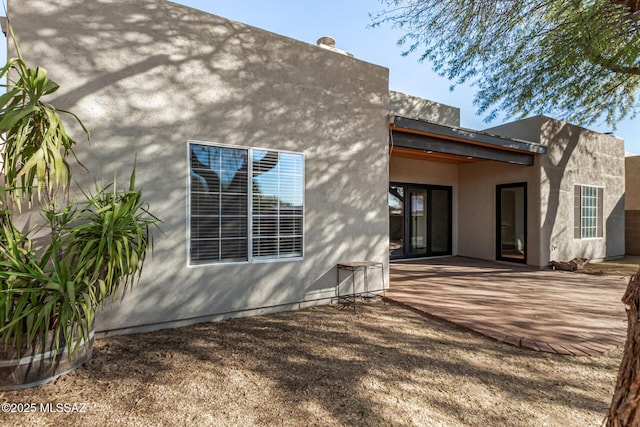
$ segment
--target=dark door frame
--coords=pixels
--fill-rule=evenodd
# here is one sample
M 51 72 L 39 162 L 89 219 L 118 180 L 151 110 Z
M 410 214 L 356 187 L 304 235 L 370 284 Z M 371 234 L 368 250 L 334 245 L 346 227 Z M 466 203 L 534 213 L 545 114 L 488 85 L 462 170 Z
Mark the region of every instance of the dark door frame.
M 403 208 L 404 222 L 404 241 L 403 256 L 392 257 L 391 259 L 403 259 L 425 257 L 444 256 L 452 254 L 453 215 L 453 187 L 440 185 L 419 184 L 399 182 L 390 182 L 388 186 L 394 186 L 403 187 L 405 196 Z M 427 223 L 427 252 L 422 254 L 410 253 L 411 228 L 411 219 L 410 215 L 411 211 L 411 201 L 409 196 L 411 188 L 424 189 L 427 193 L 426 207 Z M 448 194 L 448 208 L 449 214 L 447 219 L 448 235 L 448 251 L 442 252 L 431 252 L 432 240 L 432 233 L 430 232 L 432 225 L 432 190 L 445 190 Z
M 496 201 L 495 222 L 496 226 L 495 235 L 496 260 L 527 264 L 528 246 L 528 225 L 527 212 L 528 200 L 527 182 L 520 182 L 518 183 L 501 184 L 496 186 Z M 501 210 L 502 195 L 501 190 L 509 188 L 519 188 L 519 187 L 524 189 L 524 204 L 523 208 L 524 232 L 524 239 L 523 243 L 524 249 L 524 255 L 523 259 L 520 259 L 502 256 L 502 238 L 501 234 L 502 226 L 502 208 Z

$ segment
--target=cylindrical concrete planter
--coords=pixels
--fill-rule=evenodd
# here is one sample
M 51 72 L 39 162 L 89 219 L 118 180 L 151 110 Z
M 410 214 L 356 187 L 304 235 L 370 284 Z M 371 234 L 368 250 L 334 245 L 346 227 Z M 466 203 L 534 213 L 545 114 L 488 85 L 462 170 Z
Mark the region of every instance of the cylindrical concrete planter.
M 4 349 L 0 343 L 0 391 L 17 390 L 38 386 L 55 380 L 60 376 L 77 368 L 90 359 L 93 350 L 94 332 L 92 327 L 87 341 L 82 339 L 74 355 L 70 356 L 68 346 L 61 346 L 56 353 L 53 347 L 52 333 L 49 332 L 46 349 L 39 341 L 33 348 L 24 348 L 18 357 L 15 349 L 11 348 Z

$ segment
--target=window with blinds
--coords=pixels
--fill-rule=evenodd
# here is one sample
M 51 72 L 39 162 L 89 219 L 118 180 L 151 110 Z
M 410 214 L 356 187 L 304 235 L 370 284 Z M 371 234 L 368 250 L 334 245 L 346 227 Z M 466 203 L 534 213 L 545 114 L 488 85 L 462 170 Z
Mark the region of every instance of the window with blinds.
M 301 154 L 259 150 L 252 150 L 253 165 L 252 170 L 252 226 L 252 254 L 254 258 L 277 258 L 298 257 L 302 256 L 303 235 L 302 231 L 303 219 L 303 159 Z
M 591 186 L 576 185 L 574 192 L 574 238 L 579 239 L 590 239 L 603 237 L 603 188 Z
M 189 260 L 192 265 L 206 264 L 218 262 L 249 262 L 253 260 L 264 260 L 302 257 L 303 251 L 304 158 L 302 154 L 270 150 L 221 146 L 189 142 L 190 171 L 189 208 Z

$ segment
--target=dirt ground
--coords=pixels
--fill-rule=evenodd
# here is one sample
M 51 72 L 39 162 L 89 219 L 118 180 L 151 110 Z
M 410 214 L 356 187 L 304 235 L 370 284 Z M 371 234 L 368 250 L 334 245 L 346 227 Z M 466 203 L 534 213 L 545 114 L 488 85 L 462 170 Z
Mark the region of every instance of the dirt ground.
M 589 263 L 585 265 L 583 269 L 578 271 L 588 274 L 613 276 L 620 277 L 629 278 L 638 272 L 640 265 L 640 256 L 625 256 L 623 259 L 598 263 Z
M 22 404 L 27 413 L 5 413 L 0 416 L 2 426 L 144 426 L 148 425 L 239 426 L 392 426 L 407 425 L 434 426 L 598 426 L 611 400 L 621 349 L 601 357 L 569 357 L 529 351 L 505 345 L 432 318 L 424 317 L 404 307 L 378 302 L 357 303 L 357 313 L 334 305 L 264 316 L 231 320 L 145 334 L 114 337 L 96 341 L 93 358 L 87 365 L 53 383 L 29 390 L 0 393 L 0 402 Z

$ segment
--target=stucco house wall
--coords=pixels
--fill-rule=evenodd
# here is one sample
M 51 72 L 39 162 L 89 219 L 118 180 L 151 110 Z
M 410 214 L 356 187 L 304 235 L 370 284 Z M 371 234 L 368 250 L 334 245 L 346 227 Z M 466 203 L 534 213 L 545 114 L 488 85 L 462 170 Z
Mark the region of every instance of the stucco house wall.
M 527 183 L 527 236 L 526 243 L 527 265 L 547 267 L 550 260 L 566 261 L 580 256 L 595 261 L 618 258 L 624 255 L 624 142 L 620 139 L 543 116 L 536 116 L 488 129 L 483 132 L 544 145 L 548 152 L 536 154 L 532 167 L 487 160 L 451 163 L 394 157 L 394 147 L 391 141 L 390 178 L 392 182 L 449 185 L 453 188 L 453 254 L 491 260 L 496 259 L 496 186 L 523 183 Z M 580 205 L 576 210 L 576 193 L 582 186 L 592 187 L 602 191 L 602 205 L 597 208 L 602 219 L 602 236 L 593 238 L 576 237 L 576 228 L 580 232 Z M 456 113 L 446 106 L 435 103 L 421 103 L 414 97 L 392 92 L 392 113 L 413 114 L 414 119 L 446 125 Z M 408 152 L 402 152 L 397 156 L 407 156 Z
M 535 225 L 539 216 L 539 211 L 536 201 L 539 197 L 538 173 L 534 167 L 513 165 L 505 163 L 490 161 L 483 161 L 459 165 L 459 234 L 459 255 L 468 257 L 492 260 L 496 260 L 496 186 L 504 184 L 521 183 L 527 183 L 527 263 L 531 265 L 540 265 L 538 229 Z
M 155 233 L 155 254 L 149 257 L 140 284 L 123 300 L 98 316 L 96 328 L 103 333 L 148 330 L 240 315 L 290 309 L 327 302 L 333 296 L 337 262 L 368 259 L 386 262 L 388 258 L 388 130 L 386 116 L 389 110 L 388 69 L 163 0 L 63 0 L 52 2 L 45 0 L 15 1 L 9 1 L 9 13 L 23 55 L 28 63 L 45 67 L 62 88 L 50 101 L 55 105 L 76 112 L 92 132 L 92 145 L 80 144 L 76 153 L 89 172 L 76 168 L 75 179 L 87 189 L 103 173 L 107 180 L 116 167 L 123 183 L 137 156 L 138 181 L 153 213 L 162 219 L 162 233 Z M 305 155 L 304 260 L 230 264 L 187 267 L 187 140 L 299 152 Z M 368 286 L 380 289 L 373 276 Z
M 487 131 L 511 137 L 521 138 L 547 145 L 548 154 L 536 156 L 535 166 L 539 175 L 540 198 L 536 199 L 539 203 L 539 218 L 540 266 L 546 265 L 550 259 L 564 261 L 577 257 L 583 257 L 596 261 L 619 258 L 624 255 L 624 194 L 625 190 L 624 175 L 624 141 L 613 136 L 603 134 L 544 116 L 537 116 L 492 128 Z M 603 207 L 604 230 L 602 238 L 588 239 L 574 239 L 574 189 L 576 185 L 603 187 L 604 200 Z
M 399 92 L 395 91 L 390 91 L 390 109 L 392 113 L 404 117 L 426 121 L 454 127 L 460 127 L 460 110 L 459 108 Z
M 640 156 L 630 156 L 625 158 L 625 178 L 626 182 L 625 205 L 625 241 L 626 253 L 630 255 L 640 255 Z

